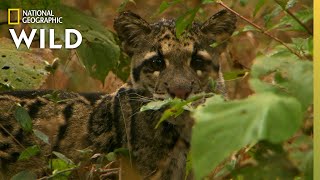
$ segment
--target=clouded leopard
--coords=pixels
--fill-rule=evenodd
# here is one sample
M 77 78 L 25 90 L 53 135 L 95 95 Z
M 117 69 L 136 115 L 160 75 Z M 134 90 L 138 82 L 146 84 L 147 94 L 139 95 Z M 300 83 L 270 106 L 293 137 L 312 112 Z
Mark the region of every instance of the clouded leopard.
M 26 91 L 6 92 L 0 93 L 0 179 L 7 178 L 20 171 L 27 169 L 36 173 L 39 177 L 48 173 L 46 168 L 52 151 L 60 152 L 78 163 L 80 155 L 77 150 L 89 148 L 96 152 L 111 152 L 118 148 L 124 147 L 128 149 L 135 168 L 142 179 L 185 179 L 186 160 L 189 149 L 193 121 L 187 111 L 176 118 L 170 118 L 155 129 L 156 125 L 162 114 L 162 110 L 151 110 L 140 112 L 140 107 L 153 99 L 179 98 L 186 99 L 200 93 L 211 91 L 209 84 L 209 78 L 216 79 L 217 85 L 216 91 L 224 92 L 224 86 L 219 64 L 219 56 L 225 47 L 225 43 L 235 29 L 236 18 L 232 13 L 223 10 L 215 14 L 202 24 L 194 22 L 179 38 L 175 37 L 175 20 L 163 19 L 158 22 L 150 24 L 137 15 L 131 12 L 122 12 L 114 21 L 114 27 L 122 44 L 123 50 L 132 58 L 130 80 L 116 92 L 110 95 L 96 94 L 81 94 L 62 91 L 58 93 L 60 101 L 52 101 L 46 95 L 48 91 Z M 32 119 L 34 129 L 37 129 L 49 136 L 50 145 L 46 144 L 29 133 L 24 132 L 16 120 L 14 114 L 17 102 L 26 109 Z M 27 160 L 16 161 L 24 148 L 38 143 L 41 148 L 41 153 Z M 215 42 L 221 44 L 214 48 L 209 46 Z

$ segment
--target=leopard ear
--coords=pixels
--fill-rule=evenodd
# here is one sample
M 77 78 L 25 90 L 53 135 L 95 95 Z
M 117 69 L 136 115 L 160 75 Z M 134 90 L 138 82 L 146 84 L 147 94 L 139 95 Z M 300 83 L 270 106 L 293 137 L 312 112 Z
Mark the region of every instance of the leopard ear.
M 224 42 L 231 36 L 234 31 L 236 27 L 236 20 L 237 20 L 235 15 L 229 11 L 225 10 L 222 10 L 212 16 L 205 22 L 200 26 L 200 30 L 203 37 L 204 38 L 212 44 L 212 43 L 225 44 Z
M 145 43 L 146 39 L 146 35 L 147 35 L 151 32 L 151 28 L 149 24 L 139 16 L 129 11 L 127 11 L 119 14 L 119 15 L 114 21 L 114 28 L 116 31 L 122 44 L 125 51 L 128 55 L 132 55 L 135 50 Z

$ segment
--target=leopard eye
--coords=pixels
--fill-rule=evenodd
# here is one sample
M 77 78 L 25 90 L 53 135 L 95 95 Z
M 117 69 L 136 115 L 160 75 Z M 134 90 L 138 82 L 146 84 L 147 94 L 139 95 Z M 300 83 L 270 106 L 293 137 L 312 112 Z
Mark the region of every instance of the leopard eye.
M 191 61 L 190 65 L 193 69 L 198 70 L 204 70 L 206 65 L 205 59 L 204 61 L 201 57 L 200 57 L 193 55 Z
M 149 65 L 150 68 L 154 71 L 160 71 L 164 69 L 165 67 L 165 63 L 163 57 L 161 55 L 157 55 L 153 57 L 152 57 L 149 62 L 150 62 Z

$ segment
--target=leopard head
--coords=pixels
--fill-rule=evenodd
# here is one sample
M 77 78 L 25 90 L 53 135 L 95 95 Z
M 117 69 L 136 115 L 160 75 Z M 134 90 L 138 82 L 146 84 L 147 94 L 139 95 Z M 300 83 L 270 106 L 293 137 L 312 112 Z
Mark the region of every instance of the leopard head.
M 163 19 L 158 22 L 150 24 L 137 15 L 131 12 L 123 12 L 114 20 L 114 27 L 122 44 L 124 51 L 132 58 L 131 67 L 131 82 L 134 88 L 138 89 L 145 90 L 154 98 L 159 99 L 174 97 L 184 99 L 202 92 L 208 91 L 209 77 L 216 79 L 221 79 L 219 57 L 225 46 L 225 42 L 231 35 L 235 29 L 236 17 L 228 11 L 223 10 L 215 14 L 202 24 L 194 22 L 179 38 L 176 37 L 175 26 L 175 20 Z M 215 48 L 209 46 L 214 43 L 220 44 Z

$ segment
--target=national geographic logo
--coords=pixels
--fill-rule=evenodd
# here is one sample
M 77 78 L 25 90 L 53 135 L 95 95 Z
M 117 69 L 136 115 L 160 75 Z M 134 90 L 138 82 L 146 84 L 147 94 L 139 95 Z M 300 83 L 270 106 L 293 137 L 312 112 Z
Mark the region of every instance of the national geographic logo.
M 8 25 L 19 25 L 20 23 L 25 24 L 62 24 L 63 17 L 55 16 L 52 10 L 24 10 L 20 8 L 12 8 L 8 10 Z M 29 49 L 34 38 L 37 33 L 39 34 L 39 48 L 41 49 L 45 48 L 56 49 L 61 49 L 63 46 L 62 44 L 56 44 L 55 37 L 55 28 L 45 29 L 36 29 L 32 28 L 30 32 L 26 33 L 24 29 L 19 30 L 18 34 L 14 28 L 9 28 L 9 31 L 15 44 L 18 50 L 23 40 L 28 49 Z M 74 29 L 65 29 L 65 33 L 63 36 L 64 48 L 69 49 L 74 49 L 80 46 L 82 41 L 82 35 L 78 30 Z M 49 35 L 49 39 L 46 40 L 47 35 Z M 74 38 L 70 37 L 73 36 Z
M 52 10 L 25 10 L 18 8 L 10 8 L 12 9 L 8 9 L 8 24 L 11 25 L 19 25 L 20 21 L 20 17 L 22 14 L 21 22 L 25 24 L 30 24 L 28 23 L 35 24 L 62 24 L 62 19 L 64 18 L 57 16 L 55 16 Z M 11 17 L 15 15 L 16 13 L 17 20 L 12 20 L 12 18 Z M 21 9 L 22 13 L 20 11 Z

